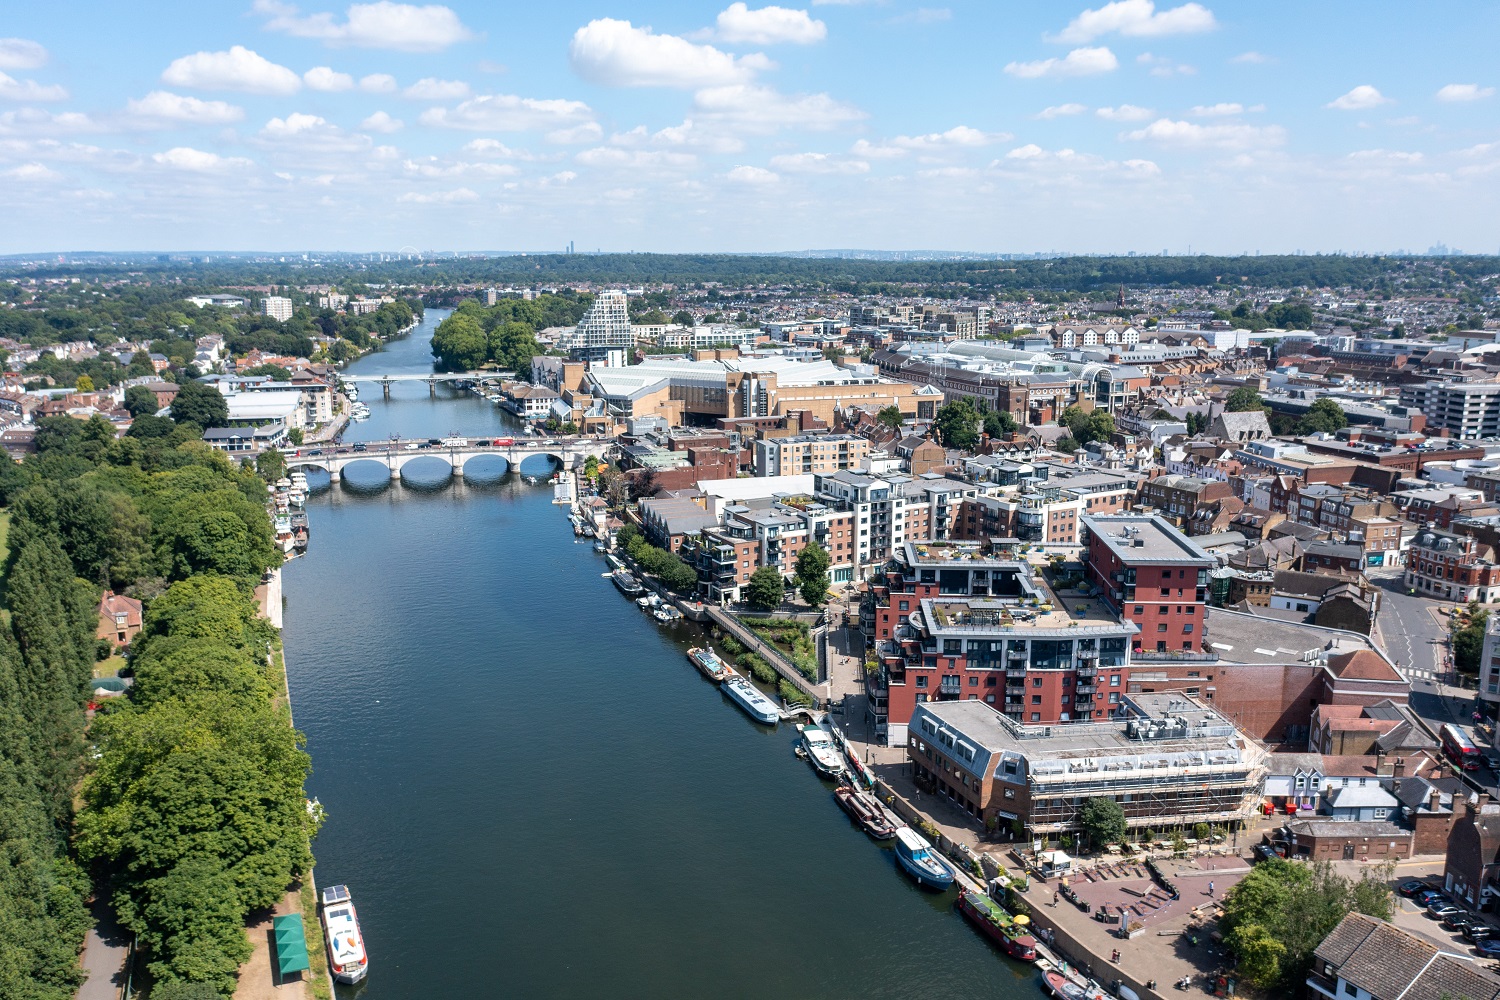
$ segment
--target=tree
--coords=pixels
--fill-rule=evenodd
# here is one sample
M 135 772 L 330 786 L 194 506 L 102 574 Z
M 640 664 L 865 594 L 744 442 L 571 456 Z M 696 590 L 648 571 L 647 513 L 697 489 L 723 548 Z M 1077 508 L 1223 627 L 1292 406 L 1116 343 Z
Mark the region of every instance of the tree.
M 690 327 L 695 325 L 695 320 L 692 314 L 685 310 L 681 310 L 673 315 L 671 322 L 676 325 Z
M 1078 813 L 1078 820 L 1090 843 L 1096 848 L 1111 843 L 1124 841 L 1128 829 L 1124 810 L 1117 801 L 1108 797 L 1094 797 L 1085 800 Z
M 815 543 L 810 543 L 799 552 L 797 560 L 795 573 L 803 599 L 816 608 L 826 600 L 829 590 L 828 571 L 831 561 L 827 551 Z
M 1344 411 L 1333 400 L 1326 398 L 1319 398 L 1314 401 L 1309 410 L 1298 423 L 1296 429 L 1299 434 L 1327 433 L 1331 434 L 1346 426 L 1348 422 Z
M 900 429 L 904 421 L 904 416 L 898 406 L 892 405 L 879 410 L 876 418 L 879 423 L 892 429 Z
M 134 417 L 139 417 L 145 415 L 154 415 L 160 408 L 156 394 L 142 385 L 137 385 L 126 388 L 124 395 L 124 407 Z
M 287 436 L 290 443 L 299 448 L 304 443 L 305 437 L 305 431 L 301 428 L 294 427 L 287 430 Z
M 1462 673 L 1478 674 L 1489 612 L 1472 602 L 1468 608 L 1467 622 L 1456 616 L 1450 628 L 1455 667 Z
M 254 377 L 267 377 L 274 381 L 289 381 L 292 375 L 291 371 L 283 366 L 266 363 L 251 368 L 238 374 Z
M 779 571 L 773 566 L 762 566 L 753 573 L 746 586 L 746 598 L 752 606 L 762 610 L 771 610 L 779 606 L 785 597 L 785 583 Z
M 484 330 L 474 316 L 459 309 L 437 326 L 432 341 L 432 350 L 439 360 L 441 369 L 455 371 L 469 371 L 479 369 L 488 359 L 488 341 Z
M 1014 433 L 1019 427 L 1011 412 L 1000 410 L 991 412 L 985 415 L 983 421 L 984 432 L 992 438 L 999 438 Z
M 80 375 L 77 379 L 75 387 L 75 391 L 79 393 L 92 393 L 95 388 L 93 379 L 87 375 Z
M 943 405 L 937 412 L 935 426 L 940 442 L 945 446 L 969 451 L 978 443 L 980 418 L 972 403 L 966 398 L 959 398 Z
M 273 484 L 279 479 L 286 475 L 287 465 L 284 456 L 278 451 L 274 449 L 268 449 L 257 455 L 255 463 L 257 473 L 267 484 Z
M 186 381 L 180 387 L 170 407 L 170 413 L 173 420 L 180 422 L 190 422 L 204 429 L 228 426 L 228 406 L 224 395 L 214 388 L 198 381 Z
M 1241 385 L 1232 391 L 1226 401 L 1226 410 L 1230 412 L 1244 412 L 1264 409 L 1264 402 L 1258 391 L 1254 387 L 1247 385 Z
M 1067 454 L 1077 451 L 1081 447 L 1080 443 L 1071 436 L 1065 434 L 1057 440 L 1053 446 L 1054 450 Z

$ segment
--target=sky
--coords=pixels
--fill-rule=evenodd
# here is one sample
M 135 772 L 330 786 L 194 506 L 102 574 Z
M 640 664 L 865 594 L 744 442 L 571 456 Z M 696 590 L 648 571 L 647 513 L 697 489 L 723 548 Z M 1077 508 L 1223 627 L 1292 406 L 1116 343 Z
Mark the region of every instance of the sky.
M 1420 252 L 1438 243 L 1480 254 L 1500 250 L 1500 69 L 1493 57 L 1500 7 L 1491 0 L 1412 2 L 1180 2 L 818 0 L 787 6 L 721 2 L 463 0 L 448 5 L 237 0 L 7 3 L 0 24 L 0 253 L 131 250 L 559 251 L 741 252 L 839 248 L 1102 253 Z

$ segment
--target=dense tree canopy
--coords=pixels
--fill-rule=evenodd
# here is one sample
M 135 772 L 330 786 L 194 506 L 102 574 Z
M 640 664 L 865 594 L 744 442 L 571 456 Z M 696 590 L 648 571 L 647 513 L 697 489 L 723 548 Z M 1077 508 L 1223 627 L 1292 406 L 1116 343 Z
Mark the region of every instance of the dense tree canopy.
M 752 606 L 762 610 L 770 610 L 780 606 L 785 596 L 785 583 L 779 571 L 774 566 L 762 566 L 755 570 L 746 585 L 745 595 L 747 600 Z
M 934 425 L 940 442 L 946 447 L 970 450 L 978 444 L 981 417 L 971 401 L 966 398 L 959 398 L 946 403 L 938 409 Z
M 819 606 L 826 600 L 829 589 L 828 571 L 831 564 L 830 556 L 826 550 L 814 542 L 810 542 L 798 554 L 795 573 L 801 595 L 804 600 L 815 607 Z
M 1230 412 L 1243 412 L 1264 409 L 1264 402 L 1258 391 L 1249 385 L 1241 385 L 1232 391 L 1225 402 L 1226 410 Z
M 179 422 L 190 422 L 204 429 L 228 426 L 228 406 L 224 395 L 211 386 L 194 380 L 186 380 L 180 387 L 171 404 L 170 411 L 172 418 Z
M 544 352 L 535 337 L 536 330 L 544 327 L 576 325 L 591 301 L 591 297 L 570 294 L 543 294 L 532 301 L 506 297 L 488 309 L 472 299 L 466 299 L 438 327 L 433 336 L 433 351 L 443 369 L 455 371 L 476 370 L 489 363 L 516 373 L 519 378 L 529 378 L 531 358 Z
M 1309 410 L 1298 422 L 1296 432 L 1300 434 L 1325 433 L 1331 434 L 1348 425 L 1347 417 L 1341 407 L 1331 399 L 1319 398 L 1314 401 Z

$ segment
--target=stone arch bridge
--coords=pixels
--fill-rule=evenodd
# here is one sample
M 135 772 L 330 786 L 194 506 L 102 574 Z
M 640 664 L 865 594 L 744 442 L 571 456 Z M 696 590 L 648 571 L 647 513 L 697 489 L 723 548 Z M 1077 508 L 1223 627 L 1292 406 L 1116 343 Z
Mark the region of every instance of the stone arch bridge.
M 347 466 L 357 462 L 372 461 L 386 466 L 392 479 L 399 479 L 403 468 L 411 461 L 423 458 L 439 458 L 449 465 L 454 476 L 463 476 L 464 464 L 477 457 L 493 456 L 505 459 L 511 471 L 518 471 L 524 459 L 539 456 L 550 457 L 567 470 L 590 457 L 604 461 L 616 446 L 612 438 L 589 436 L 508 439 L 468 438 L 461 443 L 451 440 L 434 445 L 427 439 L 413 440 L 399 439 L 324 447 L 301 448 L 285 456 L 288 469 L 322 469 L 337 479 Z M 495 440 L 512 440 L 511 444 L 495 444 Z

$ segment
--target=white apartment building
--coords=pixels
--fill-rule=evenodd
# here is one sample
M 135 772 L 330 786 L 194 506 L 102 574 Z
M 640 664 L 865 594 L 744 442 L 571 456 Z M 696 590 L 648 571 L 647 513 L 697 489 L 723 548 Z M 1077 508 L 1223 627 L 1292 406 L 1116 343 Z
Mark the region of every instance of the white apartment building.
M 1401 387 L 1400 398 L 1401 405 L 1420 410 L 1427 418 L 1429 429 L 1445 429 L 1458 438 L 1500 437 L 1500 383 L 1492 382 L 1427 382 Z
M 565 344 L 573 358 L 608 367 L 621 367 L 626 364 L 627 352 L 634 346 L 626 291 L 613 289 L 600 292 Z
M 279 296 L 267 296 L 261 300 L 261 314 L 271 317 L 281 322 L 289 321 L 293 314 L 293 306 L 291 298 Z

